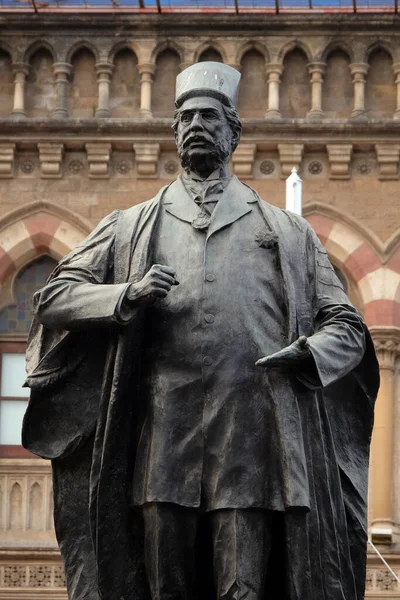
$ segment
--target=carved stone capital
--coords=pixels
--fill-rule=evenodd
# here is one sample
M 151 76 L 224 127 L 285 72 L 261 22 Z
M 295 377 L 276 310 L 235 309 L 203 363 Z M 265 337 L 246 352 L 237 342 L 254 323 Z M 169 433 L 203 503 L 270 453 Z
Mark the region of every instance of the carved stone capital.
M 94 142 L 85 144 L 87 155 L 89 170 L 89 178 L 96 179 L 108 179 L 110 175 L 109 172 L 109 166 L 111 157 L 112 145 L 109 143 Z
M 4 179 L 7 178 L 11 178 L 13 175 L 13 167 L 15 156 L 15 152 L 16 144 L 10 143 L 0 143 L 0 178 Z
M 252 177 L 254 161 L 256 152 L 256 144 L 252 144 L 240 143 L 232 156 L 233 173 L 238 176 L 245 177 Z
M 61 169 L 64 152 L 64 145 L 59 143 L 38 143 L 39 157 L 41 168 L 41 178 L 46 179 L 58 179 L 62 177 L 62 169 Z
M 136 143 L 132 146 L 134 147 L 136 162 L 137 177 L 142 179 L 155 178 L 157 175 L 159 155 L 160 153 L 160 144 L 156 143 Z
M 281 168 L 281 178 L 285 179 L 291 174 L 293 167 L 299 172 L 302 159 L 304 148 L 304 144 L 278 144 L 279 157 Z
M 330 166 L 330 179 L 350 179 L 349 169 L 353 146 L 352 144 L 326 144 Z
M 370 331 L 373 340 L 379 363 L 381 369 L 387 369 L 394 370 L 395 368 L 397 358 L 400 356 L 400 328 L 372 327 Z
M 398 172 L 400 148 L 400 144 L 375 144 L 375 149 L 380 170 L 379 177 L 380 180 L 398 180 Z
M 108 81 L 110 81 L 114 69 L 114 65 L 110 63 L 106 62 L 97 62 L 95 66 L 98 80 L 99 81 L 102 79 Z
M 141 78 L 145 75 L 151 77 L 151 81 L 156 69 L 156 65 L 152 63 L 141 63 L 137 66 L 140 76 L 141 74 Z
M 353 63 L 349 65 L 349 66 L 351 74 L 353 77 L 353 82 L 358 82 L 360 81 L 365 82 L 365 79 L 367 74 L 369 70 L 369 65 L 366 63 Z
M 13 63 L 12 66 L 12 70 L 16 77 L 16 81 L 19 77 L 20 78 L 24 81 L 26 76 L 28 75 L 30 69 L 30 65 L 27 63 L 20 62 L 22 63 Z
M 53 71 L 55 75 L 57 80 L 67 80 L 67 78 L 70 74 L 72 70 L 72 64 L 64 62 L 58 62 L 53 64 Z
M 321 61 L 322 62 L 314 61 L 316 62 L 312 62 L 307 65 L 309 73 L 311 76 L 311 82 L 317 81 L 318 82 L 322 82 L 324 73 L 325 73 L 326 67 L 326 63 Z
M 268 76 L 269 80 L 271 80 L 279 82 L 284 69 L 283 65 L 278 63 L 270 63 L 266 65 L 265 71 Z

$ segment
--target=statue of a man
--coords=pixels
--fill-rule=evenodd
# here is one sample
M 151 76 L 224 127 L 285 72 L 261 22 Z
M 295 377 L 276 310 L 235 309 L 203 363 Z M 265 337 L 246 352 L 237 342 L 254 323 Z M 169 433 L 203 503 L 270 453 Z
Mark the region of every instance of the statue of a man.
M 33 390 L 23 429 L 24 447 L 53 461 L 55 522 L 71 600 L 261 600 L 363 600 L 366 553 L 366 495 L 369 446 L 379 374 L 373 346 L 360 314 L 350 303 L 318 239 L 305 220 L 262 201 L 254 190 L 229 174 L 228 162 L 240 139 L 241 125 L 234 103 L 241 74 L 224 64 L 205 62 L 191 66 L 177 77 L 176 110 L 173 126 L 184 174 L 151 200 L 106 217 L 91 235 L 60 262 L 46 286 L 34 296 L 35 317 L 28 352 L 28 384 Z

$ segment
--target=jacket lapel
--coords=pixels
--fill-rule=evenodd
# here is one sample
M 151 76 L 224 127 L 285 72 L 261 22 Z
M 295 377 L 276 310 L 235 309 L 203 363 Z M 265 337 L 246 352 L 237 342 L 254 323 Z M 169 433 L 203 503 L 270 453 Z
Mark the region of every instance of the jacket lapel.
M 223 228 L 231 224 L 243 216 L 251 211 L 250 203 L 257 202 L 257 198 L 251 193 L 249 188 L 243 184 L 234 176 L 233 176 L 217 204 L 212 215 L 210 226 L 207 235 L 207 239 L 212 235 Z
M 186 189 L 180 177 L 170 186 L 168 195 L 164 196 L 163 201 L 163 205 L 165 206 L 165 210 L 177 218 L 190 223 L 196 218 L 199 212 L 199 207 L 192 199 Z

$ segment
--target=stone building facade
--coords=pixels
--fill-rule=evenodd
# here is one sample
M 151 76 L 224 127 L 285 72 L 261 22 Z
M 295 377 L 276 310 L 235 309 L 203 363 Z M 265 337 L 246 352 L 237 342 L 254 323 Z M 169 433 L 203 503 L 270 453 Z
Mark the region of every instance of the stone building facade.
M 89 233 L 101 218 L 115 208 L 125 208 L 150 198 L 180 172 L 171 128 L 175 78 L 182 69 L 199 60 L 219 60 L 241 70 L 242 82 L 238 105 L 243 121 L 243 138 L 232 159 L 232 171 L 256 189 L 265 200 L 283 207 L 285 196 L 285 180 L 295 166 L 303 179 L 304 213 L 322 240 L 352 299 L 365 316 L 376 344 L 383 379 L 377 406 L 370 481 L 370 535 L 396 573 L 400 573 L 400 199 L 399 170 L 400 148 L 400 17 L 389 13 L 228 14 L 220 13 L 157 13 L 44 11 L 38 15 L 22 10 L 0 14 L 0 553 L 0 600 L 66 599 L 62 570 L 53 531 L 50 466 L 21 449 L 16 431 L 27 397 L 20 388 L 22 360 L 30 317 L 29 294 L 44 281 L 52 265 Z M 366 594 L 368 599 L 400 598 L 400 586 L 371 549 Z

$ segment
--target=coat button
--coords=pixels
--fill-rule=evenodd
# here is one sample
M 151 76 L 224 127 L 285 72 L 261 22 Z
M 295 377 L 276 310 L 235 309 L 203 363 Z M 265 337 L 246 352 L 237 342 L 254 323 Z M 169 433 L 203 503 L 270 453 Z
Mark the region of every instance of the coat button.
M 215 319 L 214 315 L 210 314 L 206 314 L 205 317 L 204 316 L 206 322 L 211 324 L 212 323 L 216 320 Z
M 206 275 L 206 281 L 209 282 L 213 282 L 215 279 L 214 275 L 213 275 L 210 273 Z
M 207 366 L 213 365 L 212 364 L 213 362 L 211 357 L 209 356 L 205 356 L 203 359 L 203 364 Z

